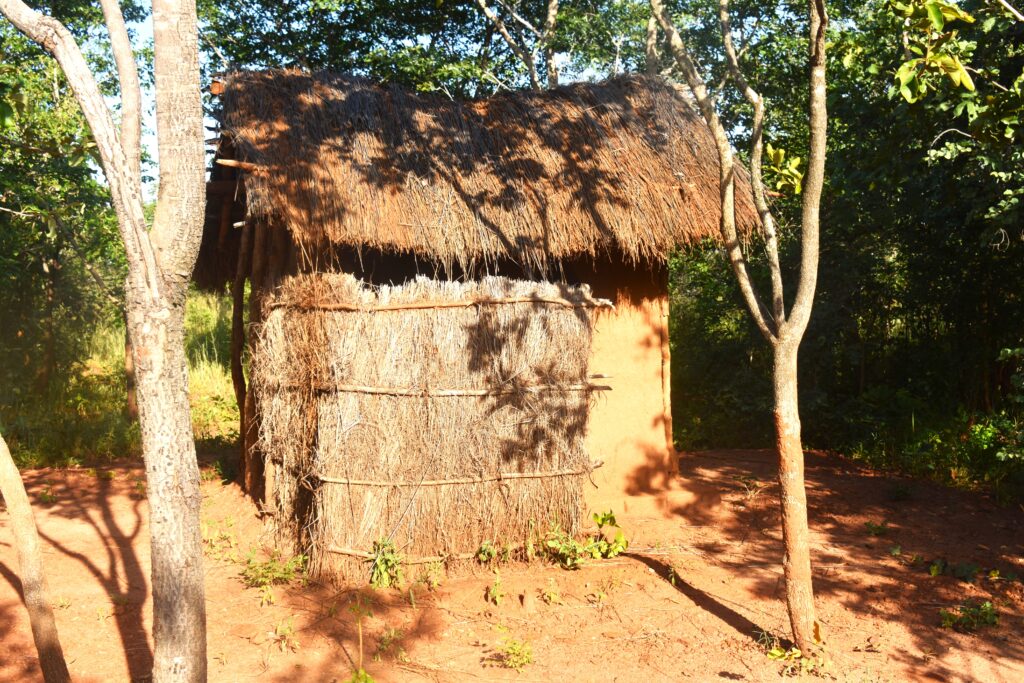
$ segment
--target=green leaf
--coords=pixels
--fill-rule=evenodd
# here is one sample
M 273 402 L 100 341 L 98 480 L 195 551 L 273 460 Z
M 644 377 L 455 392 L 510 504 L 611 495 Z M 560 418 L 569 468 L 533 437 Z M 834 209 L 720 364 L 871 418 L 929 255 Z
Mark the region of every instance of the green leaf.
M 0 100 L 0 129 L 9 128 L 14 126 L 14 109 L 6 100 Z
M 924 5 L 932 25 L 936 31 L 942 31 L 945 24 L 945 17 L 942 9 L 935 3 L 931 2 Z

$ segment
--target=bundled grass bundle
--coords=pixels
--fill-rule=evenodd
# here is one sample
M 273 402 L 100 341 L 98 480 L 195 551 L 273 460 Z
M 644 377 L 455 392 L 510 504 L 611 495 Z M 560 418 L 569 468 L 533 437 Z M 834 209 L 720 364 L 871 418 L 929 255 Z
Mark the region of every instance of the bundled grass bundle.
M 269 464 L 268 490 L 282 542 L 293 541 L 309 556 L 313 575 L 344 578 L 363 576 L 375 541 L 387 538 L 409 561 L 467 558 L 487 539 L 497 544 L 523 542 L 531 526 L 556 522 L 572 534 L 578 529 L 583 504 L 582 487 L 591 468 L 583 443 L 594 386 L 588 374 L 592 308 L 609 304 L 591 298 L 586 288 L 494 278 L 461 284 L 420 278 L 403 285 L 371 289 L 347 274 L 291 277 L 266 301 L 265 322 L 259 332 L 252 361 L 253 388 L 260 403 L 259 447 Z

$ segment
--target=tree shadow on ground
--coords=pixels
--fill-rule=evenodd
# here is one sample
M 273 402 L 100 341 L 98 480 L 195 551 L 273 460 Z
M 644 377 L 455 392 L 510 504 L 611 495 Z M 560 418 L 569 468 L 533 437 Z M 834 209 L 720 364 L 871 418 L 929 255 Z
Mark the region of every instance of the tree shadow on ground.
M 144 525 L 143 509 L 146 491 L 140 473 L 129 482 L 124 475 L 127 468 L 111 467 L 76 472 L 72 470 L 40 470 L 25 474 L 26 487 L 34 490 L 36 501 L 42 495 L 47 502 L 33 504 L 46 510 L 48 514 L 74 520 L 84 526 L 73 535 L 60 539 L 49 533 L 37 514 L 40 536 L 44 543 L 81 563 L 108 596 L 109 606 L 98 608 L 97 618 L 112 618 L 116 625 L 131 680 L 150 680 L 153 657 L 143 613 L 148 594 L 148 567 L 144 567 L 133 546 L 142 540 L 140 534 Z M 50 575 L 51 599 L 55 599 L 61 578 Z M 105 561 L 95 560 L 89 551 L 96 546 L 102 546 Z M 96 479 L 92 486 L 79 486 L 80 478 Z M 115 510 L 112 504 L 116 500 L 125 504 L 126 509 Z M 131 520 L 127 528 L 124 520 Z
M 1024 667 L 1024 642 L 1010 634 L 1019 628 L 1024 596 L 1020 580 L 1006 580 L 1007 575 L 1024 577 L 1024 510 L 1000 507 L 985 494 L 951 489 L 933 483 L 869 471 L 841 457 L 807 453 L 807 483 L 814 579 L 820 619 L 828 631 L 830 619 L 841 629 L 852 628 L 848 617 L 838 613 L 837 605 L 850 614 L 903 626 L 910 648 L 895 642 L 891 658 L 908 669 L 938 679 L 991 678 L 991 670 L 962 671 L 941 656 L 945 653 L 987 651 L 993 665 Z M 753 604 L 762 600 L 781 601 L 782 554 L 775 458 L 772 452 L 747 450 L 689 454 L 682 457 L 680 478 L 692 499 L 665 511 L 681 518 L 690 531 L 692 551 L 743 581 Z M 991 599 L 1003 614 L 1001 626 L 968 636 L 940 627 L 939 608 L 953 609 L 965 599 Z M 943 573 L 934 577 L 930 569 L 939 559 L 972 575 L 965 580 Z M 975 657 L 968 664 L 988 666 Z M 999 578 L 989 578 L 992 570 L 999 571 Z

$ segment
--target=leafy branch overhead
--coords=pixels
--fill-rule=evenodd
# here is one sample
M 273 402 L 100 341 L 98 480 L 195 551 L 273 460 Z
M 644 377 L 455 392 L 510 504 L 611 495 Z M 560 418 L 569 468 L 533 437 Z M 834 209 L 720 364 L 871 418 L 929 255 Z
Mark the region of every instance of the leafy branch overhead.
M 960 58 L 969 58 L 975 44 L 960 38 L 958 29 L 947 30 L 947 26 L 954 22 L 974 23 L 975 18 L 954 4 L 940 0 L 911 0 L 907 3 L 892 0 L 891 4 L 895 13 L 904 19 L 903 43 L 905 60 L 898 68 L 895 75 L 896 83 L 890 91 L 890 98 L 898 92 L 909 104 L 918 101 L 937 86 L 935 77 L 947 76 L 955 86 L 974 92 L 975 84 Z

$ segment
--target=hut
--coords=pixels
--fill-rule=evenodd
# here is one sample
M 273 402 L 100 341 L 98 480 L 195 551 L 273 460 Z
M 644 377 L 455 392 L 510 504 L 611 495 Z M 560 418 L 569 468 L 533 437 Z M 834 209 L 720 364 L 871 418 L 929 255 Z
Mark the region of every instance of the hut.
M 655 493 L 678 467 L 672 444 L 666 258 L 675 249 L 717 235 L 720 216 L 717 154 L 712 138 L 681 89 L 660 79 L 637 76 L 462 102 L 331 73 L 238 72 L 214 85 L 224 107 L 208 189 L 207 222 L 194 279 L 203 287 L 229 287 L 234 296 L 232 367 L 242 420 L 244 484 L 276 522 L 280 539 L 309 553 L 315 574 L 344 576 L 383 542 L 394 543 L 412 562 L 470 557 L 484 540 L 512 544 L 538 525 L 556 524 L 573 533 L 587 509 L 627 509 L 636 498 Z M 740 228 L 749 230 L 758 220 L 747 192 L 737 192 Z

